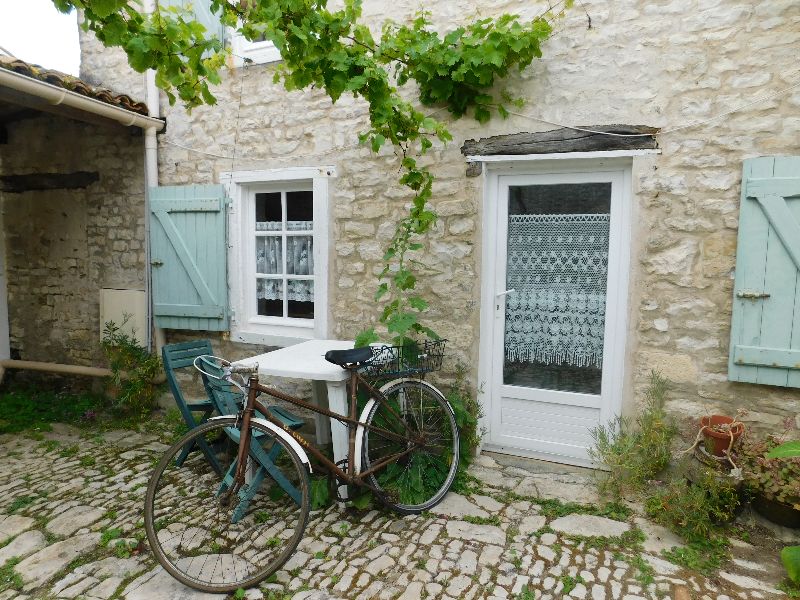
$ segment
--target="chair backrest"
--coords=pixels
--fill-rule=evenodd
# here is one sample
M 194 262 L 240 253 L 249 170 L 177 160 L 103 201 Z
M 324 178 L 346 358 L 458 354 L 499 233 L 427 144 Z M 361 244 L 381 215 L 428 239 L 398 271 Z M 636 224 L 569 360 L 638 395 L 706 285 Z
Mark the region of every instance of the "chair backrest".
M 237 388 L 226 381 L 212 378 L 202 374 L 202 379 L 208 395 L 220 415 L 234 415 L 238 413 L 239 409 L 239 404 L 243 398 L 243 394 Z M 205 371 L 216 376 L 222 376 L 223 373 L 222 368 L 210 361 L 203 361 L 201 367 Z
M 193 341 L 169 344 L 162 347 L 162 356 L 166 378 L 171 391 L 182 412 L 186 409 L 187 403 L 177 379 L 176 370 L 193 366 L 193 361 L 199 356 L 213 354 L 210 340 L 195 340 Z

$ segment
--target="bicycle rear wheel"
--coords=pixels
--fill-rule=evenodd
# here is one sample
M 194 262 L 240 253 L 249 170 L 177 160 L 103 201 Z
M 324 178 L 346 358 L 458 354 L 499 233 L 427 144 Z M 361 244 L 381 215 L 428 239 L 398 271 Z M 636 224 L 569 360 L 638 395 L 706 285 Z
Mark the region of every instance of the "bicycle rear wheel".
M 361 472 L 377 469 L 366 475 L 366 480 L 381 492 L 380 497 L 385 504 L 402 514 L 415 514 L 431 508 L 441 501 L 451 486 L 458 468 L 459 448 L 459 437 L 454 411 L 442 394 L 432 385 L 420 380 L 407 379 L 389 382 L 380 389 L 388 403 L 376 402 L 366 417 Z M 380 431 L 380 429 L 405 437 L 404 441 Z
M 263 425 L 253 422 L 247 481 L 239 491 L 232 490 L 240 432 L 234 416 L 210 421 L 192 430 L 167 450 L 158 463 L 148 485 L 145 504 L 145 528 L 150 546 L 158 562 L 174 577 L 190 587 L 207 592 L 228 592 L 255 585 L 279 569 L 295 550 L 304 532 L 309 512 L 309 493 L 308 472 L 297 453 L 285 440 Z M 178 467 L 175 461 L 184 448 L 191 448 L 198 439 L 204 439 L 212 446 L 224 471 L 221 478 L 200 452 L 194 452 Z

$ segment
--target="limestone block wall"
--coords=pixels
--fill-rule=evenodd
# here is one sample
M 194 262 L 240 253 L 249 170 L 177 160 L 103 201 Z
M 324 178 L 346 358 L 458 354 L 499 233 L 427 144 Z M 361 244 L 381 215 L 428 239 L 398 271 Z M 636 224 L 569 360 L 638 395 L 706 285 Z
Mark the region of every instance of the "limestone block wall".
M 144 196 L 143 139 L 124 127 L 95 125 L 44 114 L 8 125 L 9 141 L 3 148 L 2 174 L 65 173 L 80 171 L 97 171 L 100 179 L 85 189 L 36 191 L 15 194 L 1 193 L 6 251 L 11 352 L 13 358 L 84 365 L 104 365 L 100 343 L 99 289 L 103 288 L 144 289 Z
M 480 281 L 493 267 L 480 264 L 482 179 L 467 177 L 459 148 L 464 140 L 501 134 L 552 129 L 558 124 L 579 125 L 625 123 L 661 127 L 659 155 L 633 159 L 633 231 L 626 370 L 626 410 L 631 411 L 651 369 L 661 370 L 673 383 L 669 408 L 674 414 L 694 416 L 713 411 L 751 410 L 750 420 L 772 430 L 786 417 L 794 418 L 800 407 L 798 390 L 728 383 L 726 375 L 742 161 L 752 156 L 800 153 L 800 88 L 777 94 L 800 81 L 797 50 L 800 39 L 800 8 L 794 0 L 739 1 L 735 0 L 585 0 L 557 21 L 553 38 L 543 46 L 544 58 L 506 81 L 507 91 L 526 100 L 526 106 L 506 120 L 495 117 L 487 127 L 465 118 L 453 123 L 445 111 L 429 110 L 449 123 L 455 140 L 427 157 L 437 178 L 433 203 L 441 218 L 421 257 L 428 266 L 420 286 L 433 301 L 429 317 L 437 330 L 451 339 L 452 358 L 469 364 L 476 387 L 479 334 Z M 330 336 L 351 337 L 378 314 L 372 300 L 383 249 L 409 197 L 396 182 L 398 160 L 387 150 L 377 157 L 357 144 L 355 134 L 367 127 L 365 104 L 345 97 L 334 105 L 318 90 L 288 93 L 272 82 L 273 65 L 256 65 L 229 71 L 215 91 L 218 105 L 198 108 L 189 115 L 180 107 L 163 106 L 169 125 L 159 144 L 160 176 L 162 184 L 212 183 L 225 171 L 302 166 L 335 165 L 339 176 L 331 182 Z M 446 30 L 475 17 L 511 12 L 530 17 L 545 11 L 545 4 L 503 0 L 455 0 L 426 4 L 438 26 Z M 372 0 L 363 4 L 366 15 L 377 25 L 390 13 L 397 21 L 411 20 L 420 4 L 411 0 Z M 108 55 L 91 63 L 97 77 L 113 81 L 121 72 Z M 85 54 L 97 51 L 94 45 L 85 45 Z M 235 352 L 254 353 L 242 345 Z

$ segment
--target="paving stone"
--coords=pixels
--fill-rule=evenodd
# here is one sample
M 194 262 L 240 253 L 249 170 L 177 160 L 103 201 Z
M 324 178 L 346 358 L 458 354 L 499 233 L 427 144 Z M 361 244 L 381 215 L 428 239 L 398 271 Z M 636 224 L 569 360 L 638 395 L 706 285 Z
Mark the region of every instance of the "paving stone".
M 474 504 L 465 497 L 450 491 L 445 497 L 443 501 L 431 509 L 431 513 L 436 515 L 459 519 L 468 516 L 472 517 L 485 518 L 489 518 L 489 513 L 485 510 Z
M 422 582 L 411 582 L 407 587 L 398 599 L 399 600 L 418 600 L 422 598 L 423 584 Z
M 575 535 L 591 537 L 617 537 L 630 530 L 629 524 L 598 516 L 581 514 L 571 514 L 554 520 L 550 523 L 550 527 L 555 531 L 569 535 Z
M 17 535 L 24 531 L 33 527 L 36 522 L 33 518 L 26 517 L 19 515 L 4 515 L 0 514 L 0 542 Z
M 646 552 L 658 555 L 664 550 L 668 550 L 674 546 L 684 547 L 685 545 L 682 539 L 676 534 L 662 526 L 651 522 L 645 519 L 636 517 L 633 523 L 647 536 L 642 546 Z
M 547 499 L 557 499 L 584 504 L 599 504 L 599 498 L 594 484 L 589 477 L 570 474 L 537 474 L 533 475 L 529 474 L 513 489 L 517 494 Z
M 661 558 L 650 554 L 643 554 L 643 558 L 651 565 L 657 575 L 667 576 L 671 576 L 676 574 L 680 571 L 680 567 Z
M 448 521 L 446 528 L 449 537 L 490 544 L 501 545 L 505 545 L 505 532 L 497 526 L 473 524 L 461 521 Z
M 751 595 L 753 590 L 761 591 L 778 595 L 782 593 L 782 592 L 767 584 L 752 577 L 732 573 L 725 571 L 720 571 L 719 577 L 727 581 L 743 588 L 751 590 Z
M 103 509 L 85 505 L 79 505 L 69 509 L 47 523 L 46 527 L 48 531 L 56 535 L 63 536 L 69 536 L 82 528 L 92 524 L 98 520 L 107 512 Z
M 494 566 L 499 563 L 503 550 L 502 546 L 489 545 L 485 545 L 482 550 L 478 561 L 481 566 Z
M 23 558 L 45 547 L 46 543 L 45 537 L 39 530 L 30 530 L 17 535 L 9 544 L 4 547 L 0 548 L 0 565 L 2 565 L 8 560 L 14 557 Z
M 130 583 L 123 591 L 123 597 L 127 600 L 219 600 L 226 595 L 204 593 L 187 587 L 176 580 L 159 566 L 142 575 Z
M 69 564 L 74 559 L 97 545 L 100 534 L 83 534 L 62 541 L 46 547 L 25 559 L 16 566 L 16 570 L 22 576 L 26 590 L 32 589 L 46 581 Z
M 737 558 L 733 558 L 731 561 L 733 564 L 741 568 L 749 571 L 762 572 L 766 572 L 767 568 L 763 565 L 748 560 Z
M 456 569 L 464 573 L 471 574 L 475 572 L 477 565 L 477 554 L 470 550 L 465 550 L 458 559 L 456 563 Z
M 524 517 L 518 525 L 520 534 L 525 535 L 529 535 L 541 529 L 546 523 L 546 519 L 544 516 L 536 515 Z
M 477 505 L 493 514 L 498 513 L 504 509 L 505 505 L 491 497 L 477 494 L 473 494 L 470 498 Z

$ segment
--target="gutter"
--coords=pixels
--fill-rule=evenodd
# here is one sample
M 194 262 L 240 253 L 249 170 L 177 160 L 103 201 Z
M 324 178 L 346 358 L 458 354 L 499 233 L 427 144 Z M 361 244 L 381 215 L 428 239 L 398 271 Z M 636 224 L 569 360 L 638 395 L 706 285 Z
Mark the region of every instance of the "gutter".
M 152 270 L 150 248 L 150 190 L 159 186 L 158 169 L 158 143 L 156 133 L 161 130 L 149 126 L 145 131 L 145 220 L 145 287 L 147 302 L 147 332 L 146 339 L 147 349 L 154 352 L 160 356 L 162 349 L 166 342 L 165 330 L 155 327 L 153 311 L 152 280 Z M 156 83 L 155 71 L 151 69 L 146 71 L 145 78 L 146 102 L 150 117 L 160 121 L 160 95 Z M 144 0 L 144 11 L 149 14 L 155 12 L 157 0 Z
M 165 128 L 164 120 L 138 114 L 126 109 L 109 104 L 77 93 L 0 67 L 0 86 L 5 87 L 43 99 L 52 105 L 62 105 L 67 106 L 110 119 L 128 127 L 151 128 L 158 132 Z

